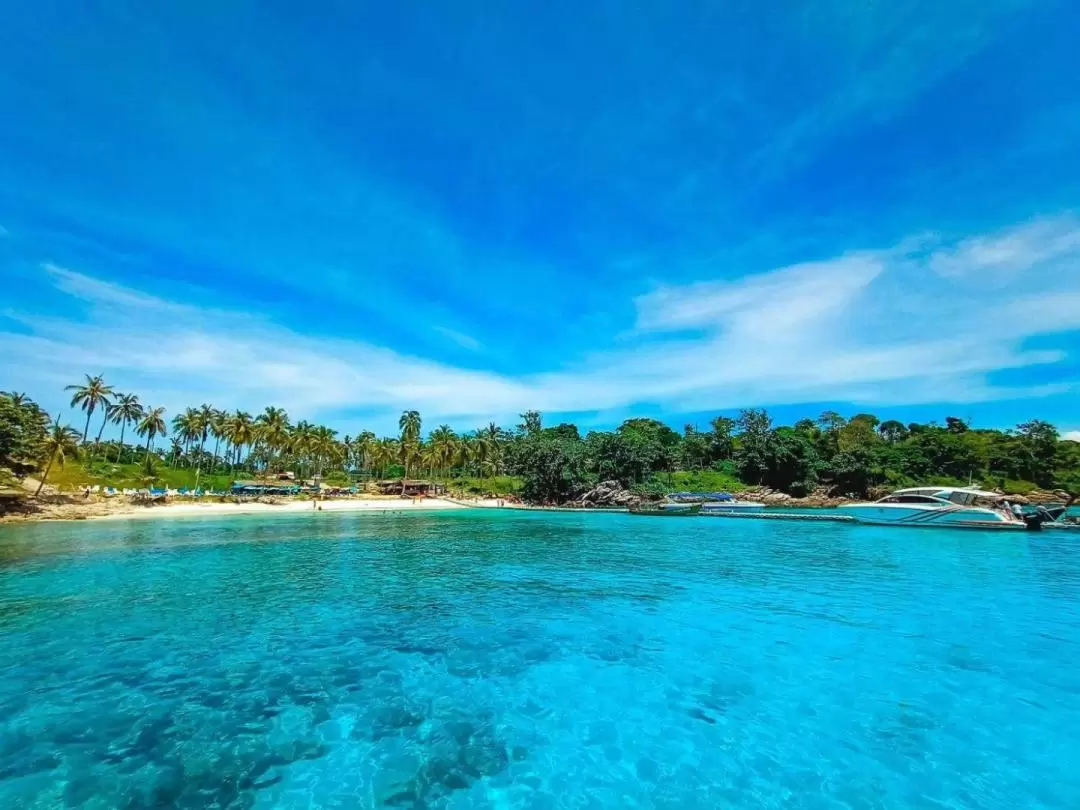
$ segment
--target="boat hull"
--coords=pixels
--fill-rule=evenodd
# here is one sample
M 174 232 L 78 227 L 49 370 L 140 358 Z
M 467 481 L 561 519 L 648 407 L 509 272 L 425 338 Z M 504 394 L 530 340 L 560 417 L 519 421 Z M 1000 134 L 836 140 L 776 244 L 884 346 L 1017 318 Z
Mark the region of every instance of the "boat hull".
M 856 504 L 838 507 L 835 512 L 850 517 L 857 522 L 866 524 L 910 527 L 965 528 L 1015 530 L 1026 530 L 1024 522 L 1007 520 L 999 513 L 989 509 L 953 506 L 942 507 L 894 504 Z
M 766 508 L 764 503 L 746 502 L 734 502 L 730 503 L 707 503 L 702 507 L 701 514 L 722 514 L 761 512 Z
M 689 517 L 698 515 L 700 511 L 700 505 L 672 504 L 666 504 L 661 507 L 653 507 L 630 509 L 628 514 L 643 516 L 672 517 Z

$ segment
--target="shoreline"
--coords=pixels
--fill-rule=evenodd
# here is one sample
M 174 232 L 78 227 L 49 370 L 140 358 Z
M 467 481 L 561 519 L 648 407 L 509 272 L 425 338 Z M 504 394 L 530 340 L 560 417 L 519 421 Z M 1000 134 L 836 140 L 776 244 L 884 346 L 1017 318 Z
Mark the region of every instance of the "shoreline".
M 36 511 L 14 511 L 0 516 L 0 526 L 48 522 L 140 520 L 193 516 L 222 517 L 232 515 L 263 515 L 338 512 L 342 513 L 436 511 L 472 509 L 508 510 L 531 512 L 581 512 L 625 513 L 627 508 L 609 507 L 535 506 L 508 502 L 498 498 L 464 499 L 445 497 L 420 499 L 389 497 L 344 498 L 315 501 L 309 499 L 275 502 L 255 501 L 240 503 L 215 501 L 207 502 L 184 500 L 153 504 L 139 504 L 126 499 L 96 499 L 85 501 L 74 497 L 62 502 L 31 502 Z
M 407 498 L 351 498 L 324 501 L 296 500 L 274 503 L 258 502 L 240 503 L 218 502 L 207 503 L 193 502 L 179 502 L 151 505 L 141 505 L 126 501 L 107 501 L 73 502 L 54 504 L 42 504 L 39 512 L 14 512 L 0 517 L 0 525 L 15 525 L 27 523 L 70 521 L 138 520 L 192 516 L 216 516 L 274 514 L 294 514 L 328 512 L 387 512 L 460 510 L 468 507 L 447 500 L 428 498 L 417 501 Z

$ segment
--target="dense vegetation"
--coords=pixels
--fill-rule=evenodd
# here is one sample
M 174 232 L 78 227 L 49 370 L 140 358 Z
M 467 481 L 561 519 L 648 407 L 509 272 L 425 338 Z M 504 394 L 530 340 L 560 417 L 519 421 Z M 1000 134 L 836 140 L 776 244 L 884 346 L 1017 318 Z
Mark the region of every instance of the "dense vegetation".
M 629 419 L 613 431 L 590 431 L 584 436 L 573 423 L 544 427 L 540 412 L 527 411 L 512 429 L 493 424 L 462 435 L 443 424 L 423 437 L 421 414 L 405 410 L 396 436 L 381 438 L 370 432 L 341 437 L 331 428 L 301 421 L 294 424 L 282 409 L 270 406 L 256 416 L 240 411 L 228 413 L 207 405 L 187 409 L 167 422 L 163 408 L 145 408 L 134 395 L 117 393 L 100 377 L 72 386 L 72 403 L 86 414 L 81 432 L 60 425 L 23 394 L 0 394 L 0 466 L 22 475 L 31 472 L 69 486 L 73 479 L 61 471 L 66 460 L 78 455 L 81 478 L 122 486 L 145 484 L 224 486 L 228 480 L 290 470 L 299 477 L 343 484 L 365 478 L 406 478 L 419 475 L 449 482 L 467 492 L 515 493 L 532 502 L 564 502 L 603 480 L 614 480 L 644 492 L 734 490 L 759 485 L 801 496 L 822 486 L 834 494 L 865 495 L 876 487 L 934 483 L 972 483 L 1013 492 L 1056 487 L 1074 492 L 1080 489 L 1080 443 L 1061 440 L 1054 425 L 1036 419 L 1006 431 L 971 428 L 961 419 L 948 416 L 943 424 L 904 424 L 863 413 L 848 419 L 832 411 L 788 426 L 775 426 L 765 410 L 747 408 L 735 418 L 716 417 L 705 431 L 688 425 L 680 433 L 655 419 Z M 101 439 L 109 422 L 120 428 L 117 440 Z M 139 444 L 124 442 L 134 433 Z

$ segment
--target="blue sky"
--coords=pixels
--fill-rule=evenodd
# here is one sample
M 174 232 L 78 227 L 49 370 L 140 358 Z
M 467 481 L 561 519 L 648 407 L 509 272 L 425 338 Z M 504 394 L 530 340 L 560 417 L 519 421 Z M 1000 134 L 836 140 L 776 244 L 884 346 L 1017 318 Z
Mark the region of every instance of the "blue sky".
M 961 415 L 981 425 L 1008 425 L 1035 415 L 1080 430 L 1080 8 L 1049 0 L 898 2 L 442 4 L 418 10 L 385 3 L 186 3 L 152 9 L 144 3 L 25 4 L 7 9 L 0 37 L 0 343 L 4 387 L 28 391 L 50 409 L 62 403 L 61 386 L 90 371 L 171 410 L 202 402 L 254 411 L 271 402 L 344 430 L 389 428 L 404 407 L 463 428 L 531 408 L 601 426 L 645 412 L 678 424 L 747 406 L 769 406 L 783 420 L 831 408 L 915 419 Z

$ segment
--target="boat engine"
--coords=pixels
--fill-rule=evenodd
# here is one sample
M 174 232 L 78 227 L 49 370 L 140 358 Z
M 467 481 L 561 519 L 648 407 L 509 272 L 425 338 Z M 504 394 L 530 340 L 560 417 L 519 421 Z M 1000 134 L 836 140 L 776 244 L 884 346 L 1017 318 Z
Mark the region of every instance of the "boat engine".
M 1044 523 L 1053 522 L 1057 521 L 1065 511 L 1064 508 L 1056 509 L 1048 509 L 1040 505 L 1032 512 L 1024 514 L 1023 519 L 1027 530 L 1032 531 L 1041 531 Z

